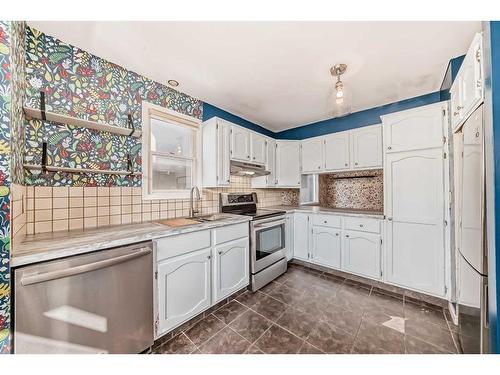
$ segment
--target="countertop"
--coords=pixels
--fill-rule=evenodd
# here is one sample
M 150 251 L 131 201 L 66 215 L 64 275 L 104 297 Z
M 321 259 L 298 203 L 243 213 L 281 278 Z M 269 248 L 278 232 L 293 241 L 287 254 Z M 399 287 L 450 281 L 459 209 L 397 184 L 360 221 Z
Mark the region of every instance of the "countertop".
M 204 222 L 182 227 L 171 227 L 155 222 L 151 222 L 111 226 L 92 229 L 64 231 L 31 235 L 27 236 L 25 240 L 17 246 L 11 254 L 11 268 L 39 262 L 116 247 L 164 237 L 246 222 L 250 221 L 250 217 L 230 214 L 228 218 L 211 222 Z
M 287 213 L 294 212 L 316 213 L 320 213 L 335 214 L 346 216 L 367 216 L 375 218 L 383 219 L 384 215 L 382 211 L 368 210 L 359 209 L 339 208 L 333 208 L 310 205 L 299 205 L 295 206 L 289 205 L 277 205 L 279 206 L 265 207 L 267 209 L 278 209 L 286 211 Z

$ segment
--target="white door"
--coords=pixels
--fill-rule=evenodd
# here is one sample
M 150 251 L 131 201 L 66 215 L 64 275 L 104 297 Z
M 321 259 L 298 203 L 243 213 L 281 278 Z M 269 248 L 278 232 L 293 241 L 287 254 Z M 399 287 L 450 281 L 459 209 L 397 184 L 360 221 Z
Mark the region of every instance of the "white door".
M 478 103 L 481 101 L 483 88 L 481 62 L 481 55 L 482 51 L 481 46 L 481 36 L 475 38 L 466 55 L 460 68 L 457 78 L 460 78 L 461 90 L 461 111 L 463 115 L 462 117 L 467 117 Z
M 439 103 L 383 116 L 383 124 L 385 153 L 423 149 L 438 147 L 442 148 L 443 144 L 443 120 L 446 104 Z
M 267 158 L 267 151 L 268 143 L 267 138 L 256 133 L 252 132 L 251 135 L 251 159 L 253 163 L 262 164 L 266 164 Z
M 276 176 L 277 186 L 282 187 L 300 187 L 300 151 L 299 153 L 300 143 L 297 141 L 277 141 L 276 154 Z
M 456 130 L 462 118 L 462 112 L 461 110 L 462 106 L 460 89 L 461 87 L 460 78 L 461 77 L 457 76 L 451 87 L 450 92 L 450 99 L 451 125 L 453 130 Z
M 301 163 L 302 167 L 301 170 L 303 173 L 310 172 L 318 172 L 324 168 L 324 162 L 323 158 L 324 154 L 323 152 L 324 148 L 324 138 L 319 138 L 307 139 L 301 142 Z
M 324 137 L 325 143 L 324 147 L 325 169 L 328 170 L 346 170 L 350 168 L 350 149 L 349 145 L 350 141 L 349 132 L 345 131 L 346 132 L 341 132 L 332 134 Z
M 382 168 L 382 127 L 379 125 L 375 126 L 371 126 L 351 131 L 351 151 L 352 169 L 378 168 L 376 167 Z
M 386 154 L 385 183 L 386 196 L 385 203 L 387 222 L 387 280 L 405 286 L 444 297 L 444 280 L 445 276 L 444 257 L 444 184 L 443 178 L 444 170 L 443 152 L 441 148 L 435 149 L 402 152 L 391 154 Z
M 202 250 L 179 256 L 158 263 L 158 275 L 159 311 L 159 335 L 164 333 L 181 324 L 209 307 L 211 303 L 211 249 L 207 248 Z
M 230 185 L 230 141 L 231 125 L 224 121 L 218 121 L 217 128 L 218 145 L 217 160 L 217 169 L 218 185 L 225 186 Z
M 320 226 L 313 226 L 312 233 L 312 262 L 325 266 L 339 269 L 341 265 L 341 242 L 340 229 L 338 229 Z
M 214 248 L 213 265 L 213 303 L 216 303 L 249 284 L 249 247 L 248 238 L 243 238 L 216 247 Z
M 303 213 L 294 213 L 293 238 L 293 256 L 294 258 L 307 261 L 309 258 L 309 225 L 308 215 Z
M 250 145 L 250 131 L 236 126 L 232 126 L 231 133 L 231 159 L 235 160 L 244 161 L 250 161 L 250 152 L 251 154 Z
M 293 243 L 294 235 L 294 215 L 295 214 L 291 213 L 286 215 L 285 236 L 285 247 L 287 261 L 291 260 L 293 258 L 294 254 L 294 247 Z
M 342 261 L 344 270 L 369 277 L 379 279 L 381 276 L 381 239 L 380 235 L 354 231 L 344 231 L 344 242 L 342 248 Z

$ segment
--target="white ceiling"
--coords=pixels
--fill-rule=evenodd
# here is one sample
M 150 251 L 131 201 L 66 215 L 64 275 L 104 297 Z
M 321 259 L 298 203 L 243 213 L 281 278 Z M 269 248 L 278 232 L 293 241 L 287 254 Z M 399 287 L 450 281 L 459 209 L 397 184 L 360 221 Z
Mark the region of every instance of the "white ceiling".
M 465 53 L 474 33 L 480 30 L 481 22 L 209 22 L 28 22 L 35 28 L 159 82 L 166 83 L 169 78 L 180 81 L 179 90 L 274 131 L 279 131 L 331 117 L 333 80 L 328 71 L 335 63 L 347 63 L 348 69 L 343 80 L 352 95 L 352 112 L 358 111 L 425 94 L 438 90 L 450 59 Z

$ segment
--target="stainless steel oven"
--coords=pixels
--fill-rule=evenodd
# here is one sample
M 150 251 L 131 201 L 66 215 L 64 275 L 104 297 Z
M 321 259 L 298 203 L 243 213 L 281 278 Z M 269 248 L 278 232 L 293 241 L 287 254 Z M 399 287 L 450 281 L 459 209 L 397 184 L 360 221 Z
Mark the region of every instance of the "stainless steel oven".
M 251 238 L 250 242 L 251 246 L 251 269 L 252 273 L 256 273 L 275 263 L 286 256 L 284 252 L 285 246 L 285 216 L 277 216 L 264 219 L 251 221 Z

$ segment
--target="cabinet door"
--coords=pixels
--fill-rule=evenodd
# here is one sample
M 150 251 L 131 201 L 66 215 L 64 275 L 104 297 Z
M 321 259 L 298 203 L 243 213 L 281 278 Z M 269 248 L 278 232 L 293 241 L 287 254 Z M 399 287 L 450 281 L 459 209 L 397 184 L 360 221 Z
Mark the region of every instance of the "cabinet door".
M 382 127 L 378 125 L 376 126 L 371 126 L 351 131 L 351 152 L 352 168 L 356 169 L 373 168 L 378 167 L 382 168 Z
M 386 236 L 387 261 L 386 266 L 388 280 L 401 285 L 440 296 L 444 296 L 444 283 L 445 277 L 444 254 L 444 164 L 442 148 L 395 153 L 386 155 L 385 182 L 384 186 L 385 194 L 385 207 L 387 219 Z
M 341 262 L 341 243 L 340 230 L 332 228 L 319 226 L 313 226 L 312 233 L 312 250 L 311 252 L 312 262 L 329 267 L 340 268 Z
M 325 136 L 324 140 L 325 142 L 324 148 L 325 162 L 325 166 L 326 170 L 345 170 L 350 168 L 350 158 L 349 145 L 350 141 L 349 136 L 349 132 L 341 132 Z
M 294 214 L 288 214 L 286 215 L 285 236 L 285 248 L 287 261 L 291 260 L 293 258 L 294 254 L 294 244 L 293 246 L 294 240 Z
M 243 238 L 216 247 L 214 248 L 213 277 L 213 293 L 214 299 L 213 303 L 216 303 L 249 284 L 249 249 L 248 238 Z
M 461 85 L 460 89 L 461 99 L 460 111 L 462 119 L 468 116 L 477 104 L 481 101 L 483 89 L 481 62 L 481 37 L 476 37 L 470 47 L 464 59 L 458 74 L 457 77 Z M 452 108 L 452 110 L 456 110 L 456 108 Z
M 443 122 L 444 114 L 443 112 L 446 108 L 446 104 L 439 103 L 404 111 L 398 113 L 387 115 L 383 117 L 383 125 L 385 153 L 425 149 L 436 147 L 442 148 L 443 144 Z
M 456 77 L 451 87 L 450 92 L 450 103 L 451 121 L 452 129 L 455 130 L 459 124 L 461 120 L 462 116 L 461 108 L 462 108 L 460 88 L 461 87 L 460 78 Z
M 258 134 L 251 132 L 251 155 L 252 155 L 251 159 L 253 163 L 266 164 L 267 158 L 267 152 L 268 142 L 266 138 Z
M 344 242 L 342 250 L 342 261 L 344 270 L 369 277 L 379 279 L 381 276 L 381 239 L 380 235 L 351 231 L 344 231 Z
M 230 185 L 230 140 L 231 126 L 229 123 L 222 121 L 218 121 L 217 128 L 217 144 L 218 148 L 217 157 L 217 170 L 218 186 L 226 186 Z
M 251 179 L 251 188 L 260 188 L 275 187 L 276 183 L 276 165 L 275 161 L 276 155 L 276 142 L 271 139 L 267 139 L 267 151 L 266 170 L 270 172 L 270 174 L 263 176 L 255 177 Z
M 231 130 L 231 159 L 235 160 L 244 161 L 250 161 L 250 131 L 236 126 L 233 126 Z
M 324 152 L 323 154 L 324 146 L 324 138 L 313 138 L 301 142 L 301 170 L 303 173 L 310 172 L 316 172 L 321 171 L 324 167 Z
M 293 241 L 293 257 L 299 259 L 308 261 L 309 257 L 309 220 L 307 214 L 299 213 L 295 213 L 294 216 L 293 234 L 294 232 Z
M 299 148 L 300 143 L 297 141 L 289 141 L 285 142 L 281 141 L 277 141 L 276 154 L 276 174 L 277 186 L 282 187 L 300 187 L 300 155 Z
M 159 315 L 159 335 L 164 333 L 183 323 L 204 310 L 210 306 L 211 302 L 211 292 L 210 288 L 211 284 L 211 249 L 210 248 L 175 257 L 158 263 L 158 271 Z

